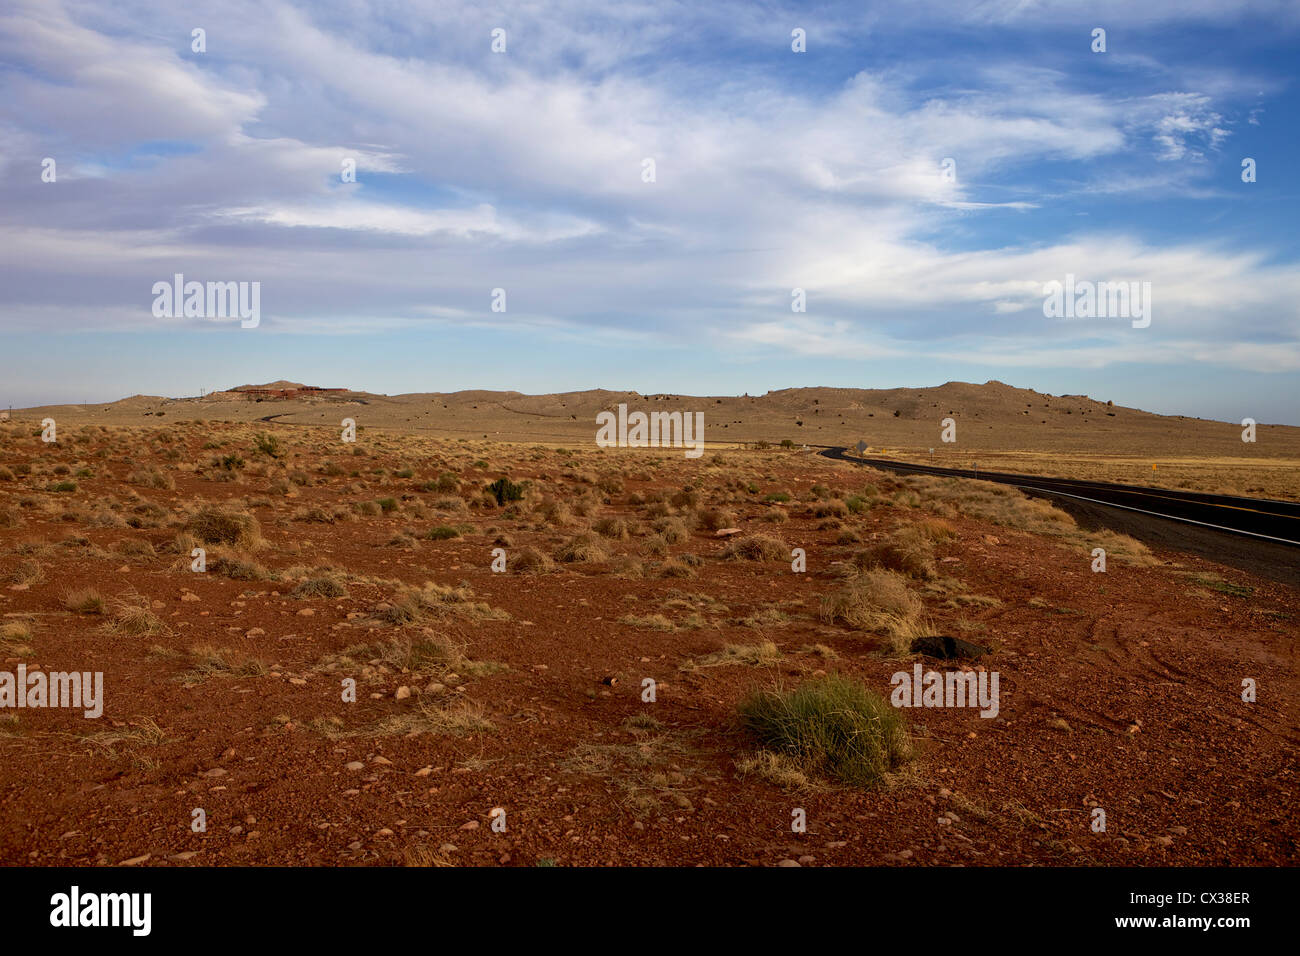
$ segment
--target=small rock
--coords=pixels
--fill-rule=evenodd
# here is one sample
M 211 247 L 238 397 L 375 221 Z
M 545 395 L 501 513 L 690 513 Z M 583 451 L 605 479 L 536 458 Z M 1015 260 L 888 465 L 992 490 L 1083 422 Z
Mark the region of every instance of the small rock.
M 777 867 L 793 867 L 797 868 L 800 867 L 800 863 L 792 859 L 787 858 L 778 862 Z
M 411 687 L 404 685 L 397 688 L 394 694 L 394 698 L 397 700 L 403 700 L 408 699 L 411 695 Z
M 345 765 L 345 769 L 356 772 L 364 769 L 364 764 L 360 761 L 351 761 Z

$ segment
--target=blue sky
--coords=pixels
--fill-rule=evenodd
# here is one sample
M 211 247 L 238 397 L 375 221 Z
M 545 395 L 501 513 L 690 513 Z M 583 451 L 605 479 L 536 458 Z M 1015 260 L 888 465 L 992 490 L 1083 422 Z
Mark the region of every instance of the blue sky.
M 16 0 L 0 17 L 0 404 L 107 400 L 138 392 L 175 395 L 279 378 L 389 392 L 498 388 L 535 392 L 599 387 L 719 395 L 809 385 L 897 387 L 995 379 L 1056 394 L 1079 393 L 1167 413 L 1300 424 L 1300 260 L 1296 62 L 1300 4 L 1203 0 L 1133 2 L 693 3 L 225 2 L 187 4 Z M 213 318 L 155 318 L 152 285 L 179 272 L 194 281 L 261 282 L 259 327 Z M 1056 319 L 1043 315 L 1044 284 L 1070 275 L 1096 282 L 1150 282 L 1151 325 L 1138 329 L 1124 318 Z M 1241 182 L 1242 158 L 1256 160 L 1257 182 Z M 492 29 L 506 30 L 506 52 L 491 52 Z M 807 52 L 791 51 L 792 29 L 806 31 Z M 793 288 L 806 291 L 807 311 L 791 312 Z M 506 312 L 490 310 L 494 288 L 506 289 Z M 192 29 L 206 30 L 206 52 L 191 49 Z M 57 180 L 41 181 L 44 158 L 56 160 Z M 1106 30 L 1106 52 L 1091 51 L 1096 27 Z M 350 157 L 357 182 L 339 176 Z

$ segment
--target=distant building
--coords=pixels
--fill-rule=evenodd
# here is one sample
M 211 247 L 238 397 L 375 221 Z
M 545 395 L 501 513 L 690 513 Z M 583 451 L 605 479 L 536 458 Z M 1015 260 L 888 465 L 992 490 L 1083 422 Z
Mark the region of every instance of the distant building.
M 347 388 L 333 388 L 310 386 L 304 386 L 281 388 L 270 388 L 243 386 L 231 390 L 248 396 L 250 401 L 273 400 L 288 400 L 319 395 L 340 394 L 348 392 Z

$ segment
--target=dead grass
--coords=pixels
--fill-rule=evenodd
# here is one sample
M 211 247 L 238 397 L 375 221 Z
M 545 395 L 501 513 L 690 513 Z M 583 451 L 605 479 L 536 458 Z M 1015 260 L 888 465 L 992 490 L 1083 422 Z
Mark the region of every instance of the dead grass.
M 113 599 L 110 603 L 110 618 L 104 623 L 104 629 L 112 634 L 126 636 L 155 636 L 169 633 L 170 629 L 150 608 L 145 599 L 133 592 L 125 596 Z
M 919 598 L 908 589 L 906 578 L 897 572 L 880 569 L 852 575 L 841 589 L 822 598 L 821 618 L 828 623 L 839 623 L 888 636 L 893 651 L 900 653 L 906 652 L 914 638 L 921 635 L 923 629 L 920 619 L 923 606 Z
M 723 549 L 722 556 L 724 560 L 773 561 L 789 558 L 790 547 L 779 538 L 763 535 L 750 535 L 732 539 Z
M 914 526 L 905 526 L 886 539 L 876 543 L 855 555 L 852 562 L 862 569 L 881 568 L 897 572 L 922 580 L 929 580 L 937 575 L 936 562 L 932 540 L 922 529 Z
M 264 544 L 258 521 L 254 516 L 245 512 L 228 512 L 207 506 L 194 513 L 186 521 L 182 529 L 205 545 L 229 545 L 248 551 L 255 550 Z
M 63 606 L 68 610 L 78 614 L 95 615 L 101 615 L 106 611 L 107 601 L 98 591 L 92 588 L 79 588 L 64 592 L 62 600 Z
M 308 723 L 312 730 L 331 740 L 365 737 L 384 737 L 422 735 L 457 736 L 494 731 L 494 725 L 485 715 L 481 705 L 465 699 L 456 699 L 444 704 L 423 695 L 414 705 L 404 712 L 387 716 L 375 722 L 356 727 L 347 728 L 339 717 L 319 718 Z
M 584 533 L 576 536 L 567 542 L 556 551 L 555 558 L 559 561 L 569 563 L 600 563 L 608 560 L 609 552 L 598 537 L 590 533 Z
M 227 648 L 220 648 L 210 645 L 203 645 L 192 648 L 189 653 L 191 667 L 174 678 L 184 684 L 197 684 L 214 677 L 231 678 L 246 678 L 262 676 L 269 672 L 266 664 L 259 659 Z
M 722 649 L 695 660 L 689 661 L 683 666 L 682 670 L 694 670 L 725 666 L 761 666 L 774 663 L 780 659 L 782 655 L 776 644 L 770 641 L 763 641 L 757 644 L 747 645 L 728 644 Z
M 541 574 L 553 572 L 556 564 L 548 555 L 531 546 L 525 546 L 517 551 L 513 556 L 507 555 L 507 569 L 522 574 Z

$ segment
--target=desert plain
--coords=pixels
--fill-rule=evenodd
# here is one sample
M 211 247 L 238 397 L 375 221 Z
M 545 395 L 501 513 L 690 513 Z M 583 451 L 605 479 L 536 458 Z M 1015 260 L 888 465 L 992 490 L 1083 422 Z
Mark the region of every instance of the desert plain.
M 873 393 L 829 388 L 712 399 L 627 393 L 248 396 L 232 390 L 185 401 L 141 396 L 118 403 L 16 410 L 0 433 L 0 671 L 103 673 L 102 716 L 67 707 L 0 708 L 0 863 L 32 865 L 1280 865 L 1298 860 L 1296 588 L 1079 522 L 1050 503 L 989 482 L 894 475 L 819 456 L 818 447 L 862 442 L 899 457 L 1016 461 L 1058 474 L 1295 499 L 1300 429 L 1260 425 L 1258 444 L 1243 445 L 1238 424 L 1158 416 L 1078 396 L 1052 397 L 995 383 Z M 621 401 L 649 410 L 704 410 L 709 447 L 695 460 L 676 449 L 596 448 L 593 416 Z M 996 714 L 967 706 L 893 707 L 896 676 L 918 669 L 998 677 Z M 979 649 L 952 661 L 913 651 L 917 639 L 941 635 Z M 939 420 L 957 420 L 959 443 L 943 449 Z M 57 440 L 42 440 L 44 418 L 57 422 Z M 355 441 L 344 441 L 342 418 L 356 421 Z

